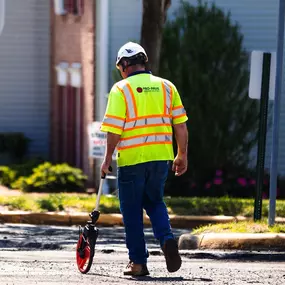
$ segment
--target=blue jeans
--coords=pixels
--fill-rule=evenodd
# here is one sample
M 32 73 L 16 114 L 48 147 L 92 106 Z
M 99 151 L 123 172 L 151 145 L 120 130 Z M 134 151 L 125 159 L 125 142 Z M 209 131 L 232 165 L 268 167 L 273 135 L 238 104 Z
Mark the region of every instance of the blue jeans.
M 163 200 L 164 188 L 168 172 L 168 161 L 153 161 L 132 166 L 120 167 L 118 171 L 119 197 L 120 203 L 120 209 L 123 216 L 123 220 L 125 227 L 126 239 L 126 243 L 129 253 L 130 260 L 137 264 L 146 264 L 148 256 L 148 253 L 144 238 L 143 215 L 143 210 L 144 208 L 151 221 L 154 235 L 160 243 L 161 248 L 166 240 L 174 238 L 172 233 L 166 206 Z

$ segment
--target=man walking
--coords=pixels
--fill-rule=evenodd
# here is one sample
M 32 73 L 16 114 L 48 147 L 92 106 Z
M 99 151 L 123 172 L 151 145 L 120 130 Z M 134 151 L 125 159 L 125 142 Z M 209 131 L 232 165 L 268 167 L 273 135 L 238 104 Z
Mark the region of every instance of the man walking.
M 154 235 L 159 241 L 164 254 L 168 271 L 175 272 L 182 266 L 177 244 L 172 232 L 166 206 L 163 200 L 164 188 L 168 173 L 168 162 L 173 161 L 173 170 L 178 177 L 187 171 L 188 130 L 185 123 L 188 119 L 176 87 L 169 81 L 152 75 L 145 67 L 148 58 L 144 49 L 136 43 L 129 42 L 120 48 L 117 56 L 116 65 L 124 79 L 114 85 L 110 92 L 106 112 L 102 123 L 101 130 L 107 133 L 107 144 L 105 158 L 101 167 L 102 174 L 108 174 L 112 159 L 112 155 L 116 147 L 118 151 L 117 158 L 120 208 L 125 226 L 126 240 L 130 261 L 124 274 L 138 276 L 148 275 L 147 263 L 148 253 L 145 242 L 143 227 L 143 208 L 151 220 Z M 174 159 L 172 140 L 172 126 L 178 146 L 176 159 Z

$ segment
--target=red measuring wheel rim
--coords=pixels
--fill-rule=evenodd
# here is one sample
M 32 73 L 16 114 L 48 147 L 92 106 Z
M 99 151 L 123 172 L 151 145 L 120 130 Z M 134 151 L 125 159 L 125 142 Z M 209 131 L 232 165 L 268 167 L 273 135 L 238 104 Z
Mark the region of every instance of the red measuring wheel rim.
M 84 248 L 84 256 L 83 258 L 80 256 L 79 249 L 81 246 L 82 242 L 84 242 L 83 238 L 83 234 L 81 234 L 78 241 L 76 251 L 76 258 L 77 266 L 80 272 L 84 274 L 86 274 L 90 269 L 92 264 L 93 258 L 93 256 L 91 256 L 91 249 L 89 239 L 87 236 L 86 244 Z

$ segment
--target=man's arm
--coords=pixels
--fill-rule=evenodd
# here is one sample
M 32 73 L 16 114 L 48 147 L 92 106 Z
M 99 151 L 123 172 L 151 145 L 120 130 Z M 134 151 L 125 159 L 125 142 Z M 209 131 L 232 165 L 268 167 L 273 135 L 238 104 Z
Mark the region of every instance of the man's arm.
M 115 84 L 109 93 L 108 102 L 104 118 L 102 123 L 101 130 L 102 131 L 107 133 L 107 138 L 105 155 L 104 160 L 101 166 L 101 172 L 102 176 L 109 173 L 109 167 L 112 162 L 112 156 L 117 145 L 123 132 L 126 116 L 126 104 L 123 96 Z
M 188 144 L 188 132 L 187 128 L 186 123 L 180 123 L 182 124 L 177 124 L 173 125 L 175 137 L 178 145 L 177 155 L 173 163 L 172 169 L 175 173 L 176 176 L 180 176 L 186 172 L 187 170 L 188 160 L 187 156 Z
M 179 176 L 183 174 L 187 171 L 187 161 L 188 139 L 188 132 L 186 122 L 188 118 L 179 94 L 175 86 L 171 83 L 173 93 L 172 112 L 173 126 L 174 132 L 178 147 L 177 155 L 173 162 L 172 170 L 174 171 L 176 176 Z
M 112 162 L 112 156 L 117 145 L 120 139 L 121 135 L 116 134 L 108 132 L 107 134 L 107 138 L 105 155 L 103 163 L 101 167 L 101 176 L 105 176 L 103 175 L 106 174 L 110 173 L 109 168 Z
M 121 135 L 116 134 L 108 132 L 107 135 L 107 141 L 106 152 L 105 156 L 108 157 L 112 157 L 112 156 L 117 145 L 120 139 Z
M 187 155 L 188 143 L 188 132 L 187 128 L 186 123 L 180 123 L 182 124 L 177 124 L 173 126 L 176 140 L 177 142 L 178 148 L 178 152 L 176 152 L 180 155 Z

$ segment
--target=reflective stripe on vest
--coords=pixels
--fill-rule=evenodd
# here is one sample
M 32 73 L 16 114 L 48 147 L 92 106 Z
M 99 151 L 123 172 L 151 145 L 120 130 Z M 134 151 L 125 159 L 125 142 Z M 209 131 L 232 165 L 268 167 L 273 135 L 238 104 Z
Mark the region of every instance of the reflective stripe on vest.
M 122 130 L 124 129 L 125 121 L 124 119 L 113 116 L 106 115 L 104 118 L 103 123 L 101 124 L 115 128 L 122 129 Z
M 173 118 L 177 118 L 182 116 L 186 114 L 186 112 L 183 106 L 181 105 L 182 106 L 178 106 L 174 108 L 173 109 L 172 114 Z
M 157 133 L 159 134 L 153 134 L 138 136 L 128 138 L 120 140 L 120 141 L 117 148 L 119 150 L 123 149 L 136 147 L 144 145 L 153 144 L 172 144 L 172 133 L 165 133 L 161 134 Z
M 123 93 L 127 107 L 127 118 L 135 118 L 138 116 L 137 113 L 137 108 L 134 95 L 130 85 L 124 81 L 122 85 L 121 83 L 121 86 L 117 85 L 118 89 Z
M 172 89 L 170 85 L 167 82 L 163 81 L 162 84 L 164 96 L 164 114 L 171 114 L 172 97 Z
M 134 121 L 126 122 L 125 125 L 124 130 L 128 130 L 136 128 L 146 127 L 153 126 L 160 126 L 164 125 L 166 126 L 170 126 L 172 122 L 171 118 L 167 117 L 160 117 L 156 118 L 146 118 L 138 119 Z

